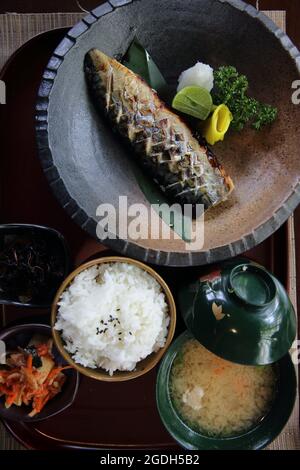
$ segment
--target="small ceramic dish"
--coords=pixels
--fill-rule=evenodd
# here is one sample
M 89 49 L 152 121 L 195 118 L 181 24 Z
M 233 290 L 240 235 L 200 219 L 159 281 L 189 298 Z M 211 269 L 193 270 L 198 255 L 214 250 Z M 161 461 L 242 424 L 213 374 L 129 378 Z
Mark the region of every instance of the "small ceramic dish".
M 24 307 L 49 308 L 51 305 L 56 292 L 60 284 L 70 271 L 71 267 L 70 253 L 64 237 L 57 231 L 51 228 L 43 226 L 27 224 L 4 224 L 0 226 L 0 304 L 15 305 Z M 45 269 L 40 276 L 47 276 L 43 287 L 35 286 L 35 292 L 28 295 L 27 290 L 31 288 L 25 285 L 29 277 L 29 269 L 36 272 L 41 272 L 40 266 L 36 266 L 36 250 L 40 250 L 38 257 L 42 252 L 43 262 L 50 260 L 49 268 Z M 17 268 L 23 272 L 24 282 L 22 286 L 22 278 L 15 278 L 8 282 L 8 278 L 9 272 L 16 271 Z M 34 242 L 35 249 L 28 248 L 31 242 Z M 21 250 L 20 246 L 26 246 L 20 257 Z
M 190 333 L 186 331 L 177 338 L 172 344 L 164 357 L 160 367 L 157 379 L 156 394 L 158 410 L 163 423 L 168 431 L 177 442 L 186 449 L 193 450 L 257 450 L 266 447 L 281 432 L 288 420 L 292 412 L 294 406 L 296 395 L 297 385 L 295 369 L 289 354 L 287 354 L 277 362 L 279 378 L 277 392 L 271 409 L 267 415 L 255 426 L 247 432 L 233 437 L 216 438 L 207 436 L 190 428 L 181 418 L 176 410 L 172 400 L 169 387 L 170 381 L 170 372 L 175 359 L 185 342 L 193 337 Z
M 55 297 L 52 307 L 51 316 L 52 334 L 57 348 L 66 361 L 83 374 L 91 378 L 102 381 L 119 382 L 133 379 L 145 374 L 153 368 L 159 361 L 168 348 L 173 338 L 176 324 L 176 308 L 172 293 L 163 279 L 150 267 L 136 260 L 128 258 L 115 256 L 105 257 L 93 260 L 82 265 L 72 272 L 64 281 L 60 287 Z M 151 354 L 141 361 L 137 363 L 136 368 L 132 371 L 117 371 L 111 376 L 103 369 L 95 369 L 83 366 L 75 362 L 65 348 L 63 339 L 59 331 L 55 330 L 54 326 L 56 322 L 59 300 L 62 294 L 65 290 L 79 273 L 90 267 L 104 263 L 116 263 L 114 262 L 131 264 L 140 268 L 150 274 L 160 285 L 165 295 L 169 309 L 170 323 L 168 329 L 168 333 L 164 347 Z
M 35 422 L 44 420 L 64 411 L 74 402 L 79 386 L 79 373 L 74 369 L 67 369 L 62 372 L 66 375 L 66 380 L 62 387 L 61 392 L 47 402 L 41 412 L 33 417 L 28 416 L 31 410 L 30 406 L 20 406 L 12 405 L 9 409 L 5 409 L 3 397 L 0 397 L 0 417 L 6 420 L 25 422 Z M 0 341 L 4 342 L 6 347 L 6 351 L 13 351 L 20 347 L 25 348 L 33 336 L 37 334 L 47 338 L 51 338 L 51 326 L 40 324 L 20 324 L 2 330 L 0 334 Z M 52 352 L 57 365 L 67 365 L 66 361 L 61 356 L 53 344 Z

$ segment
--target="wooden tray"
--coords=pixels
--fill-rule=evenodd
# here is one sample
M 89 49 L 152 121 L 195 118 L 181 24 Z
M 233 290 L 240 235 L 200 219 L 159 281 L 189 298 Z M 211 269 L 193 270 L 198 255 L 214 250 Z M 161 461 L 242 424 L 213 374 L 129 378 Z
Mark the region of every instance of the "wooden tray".
M 98 254 L 108 253 L 105 248 L 79 228 L 67 215 L 53 196 L 41 169 L 36 150 L 34 127 L 34 108 L 37 90 L 43 70 L 52 52 L 65 33 L 65 28 L 42 34 L 31 40 L 15 53 L 3 69 L 1 78 L 7 83 L 7 102 L 2 130 L 4 138 L 0 172 L 2 196 L 1 207 L 1 223 L 17 222 L 43 224 L 56 228 L 65 236 L 70 246 L 75 266 Z M 165 430 L 161 422 L 156 408 L 155 393 L 156 369 L 140 378 L 126 383 L 101 383 L 82 376 L 78 396 L 73 406 L 61 414 L 43 422 L 34 424 L 22 423 L 4 423 L 13 436 L 25 446 L 32 449 L 51 449 L 55 450 L 68 448 L 121 449 L 176 449 L 177 445 Z M 289 269 L 288 228 L 287 223 L 271 237 L 247 254 L 270 269 L 289 288 Z M 1 321 L 3 326 L 12 322 L 26 322 L 32 319 L 49 322 L 49 311 L 7 307 L 3 310 Z M 186 273 L 188 268 L 159 268 L 158 270 L 170 285 L 176 296 L 176 287 Z M 180 333 L 184 328 L 179 316 L 176 334 Z M 200 268 L 189 268 L 201 272 Z

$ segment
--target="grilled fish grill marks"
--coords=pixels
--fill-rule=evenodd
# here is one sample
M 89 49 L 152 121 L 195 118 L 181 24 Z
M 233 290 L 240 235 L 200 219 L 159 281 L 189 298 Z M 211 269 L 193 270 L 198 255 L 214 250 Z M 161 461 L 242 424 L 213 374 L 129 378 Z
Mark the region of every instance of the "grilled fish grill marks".
M 233 188 L 233 183 L 210 150 L 198 142 L 184 122 L 164 105 L 155 92 L 139 77 L 115 60 L 110 58 L 101 52 L 93 49 L 85 57 L 85 71 L 88 85 L 96 105 L 109 119 L 112 124 L 133 148 L 145 170 L 155 179 L 167 195 L 181 203 L 203 203 L 206 209 L 226 199 Z

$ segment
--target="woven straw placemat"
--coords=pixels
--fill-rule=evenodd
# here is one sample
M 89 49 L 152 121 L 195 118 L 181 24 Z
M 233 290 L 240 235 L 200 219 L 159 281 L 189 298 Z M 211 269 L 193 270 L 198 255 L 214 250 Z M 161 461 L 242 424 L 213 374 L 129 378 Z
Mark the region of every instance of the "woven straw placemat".
M 42 32 L 55 28 L 72 26 L 84 16 L 84 13 L 58 13 L 36 14 L 19 14 L 9 13 L 0 16 L 0 69 L 12 53 L 30 38 Z M 289 422 L 281 434 L 269 447 L 269 449 L 279 450 L 288 449 L 300 449 L 299 416 L 299 404 L 298 400 L 293 414 Z M 292 300 L 296 306 L 295 272 L 293 225 L 293 219 L 289 219 L 290 239 L 290 250 L 291 258 L 290 275 Z M 5 429 L 0 422 L 0 450 L 11 450 L 24 449 Z M 285 30 L 286 20 L 286 11 L 269 11 L 265 12 L 281 29 Z

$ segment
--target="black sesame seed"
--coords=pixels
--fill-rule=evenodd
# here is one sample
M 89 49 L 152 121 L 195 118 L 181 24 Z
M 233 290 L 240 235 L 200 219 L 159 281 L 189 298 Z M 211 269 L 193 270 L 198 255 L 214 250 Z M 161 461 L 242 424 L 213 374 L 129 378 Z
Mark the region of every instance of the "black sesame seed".
M 129 334 L 132 335 L 132 333 L 133 332 L 129 331 Z

